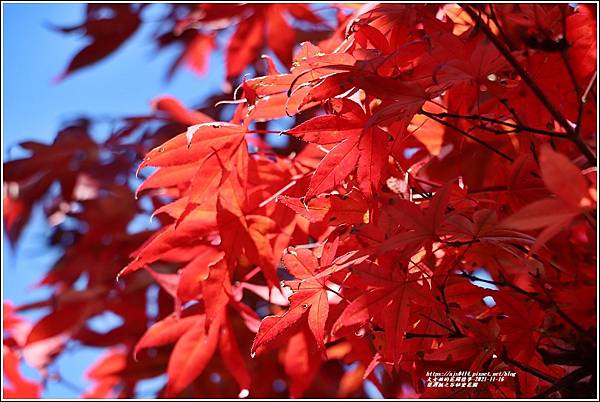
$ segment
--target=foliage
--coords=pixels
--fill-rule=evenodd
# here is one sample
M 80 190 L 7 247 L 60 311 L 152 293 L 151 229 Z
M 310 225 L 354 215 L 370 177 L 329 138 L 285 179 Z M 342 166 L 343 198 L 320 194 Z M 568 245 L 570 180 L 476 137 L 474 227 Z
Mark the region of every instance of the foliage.
M 182 50 L 168 74 L 185 64 L 202 74 L 213 50 L 226 52 L 226 79 L 235 92 L 207 99 L 204 107 L 191 111 L 170 96 L 155 99 L 152 114 L 125 118 L 104 142 L 89 135 L 94 119 L 69 123 L 50 145 L 31 142 L 20 144 L 31 156 L 4 163 L 4 224 L 9 238 L 15 243 L 34 206 L 43 203 L 52 232 L 48 242 L 63 254 L 38 285 L 53 288 L 52 298 L 14 308 L 18 311 L 48 309 L 46 316 L 13 337 L 13 324 L 4 323 L 5 374 L 14 388 L 5 388 L 5 396 L 30 396 L 17 369 L 20 357 L 53 380 L 52 362 L 72 345 L 103 347 L 107 352 L 86 374 L 95 384 L 84 397 L 133 397 L 140 381 L 166 373 L 168 380 L 160 396 L 201 397 L 365 397 L 364 381 L 372 382 L 385 397 L 591 397 L 595 394 L 596 346 L 596 9 L 590 5 L 518 5 L 368 4 L 363 6 L 282 4 L 168 5 L 155 39 L 159 50 L 178 43 Z M 82 32 L 91 41 L 72 60 L 61 78 L 105 58 L 140 28 L 145 5 L 93 4 L 81 25 L 61 30 Z M 471 388 L 430 388 L 424 380 L 428 371 L 515 371 L 517 376 Z M 107 333 L 94 332 L 89 321 L 107 311 L 122 317 L 123 323 Z M 138 216 L 154 217 L 160 228 L 135 231 L 129 225 Z M 268 140 L 273 133 L 288 136 L 288 145 L 274 148 Z M 146 179 L 135 189 L 135 169 Z M 4 319 L 17 320 L 8 304 Z

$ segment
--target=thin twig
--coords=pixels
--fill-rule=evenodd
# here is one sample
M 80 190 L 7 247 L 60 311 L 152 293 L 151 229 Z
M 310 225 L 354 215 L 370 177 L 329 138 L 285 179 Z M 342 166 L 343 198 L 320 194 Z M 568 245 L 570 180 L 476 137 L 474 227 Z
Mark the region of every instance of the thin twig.
M 451 333 L 453 333 L 456 331 L 446 325 L 434 319 L 433 318 L 422 313 L 420 313 L 421 316 L 426 319 L 429 320 L 435 324 L 447 330 Z
M 519 123 L 517 124 L 512 123 L 500 120 L 479 115 L 462 115 L 444 112 L 434 114 L 438 117 L 443 118 L 445 117 L 469 120 L 479 120 L 513 128 L 515 130 L 510 132 L 524 131 L 542 135 L 560 138 L 569 139 L 566 135 L 550 131 L 526 126 Z M 488 129 L 490 128 L 484 127 L 478 127 L 481 128 Z

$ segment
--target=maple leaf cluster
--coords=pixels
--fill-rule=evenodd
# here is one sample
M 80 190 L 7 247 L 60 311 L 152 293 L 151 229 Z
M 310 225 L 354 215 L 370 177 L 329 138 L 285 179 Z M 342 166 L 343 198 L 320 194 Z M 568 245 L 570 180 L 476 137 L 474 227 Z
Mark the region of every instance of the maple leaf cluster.
M 166 32 L 157 32 L 158 49 L 178 43 L 182 50 L 168 74 L 185 64 L 202 74 L 220 38 L 225 38 L 226 80 L 236 93 L 211 97 L 206 105 L 193 111 L 168 95 L 154 100 L 152 114 L 127 118 L 102 142 L 88 134 L 94 119 L 71 122 L 50 145 L 29 142 L 21 144 L 32 156 L 4 163 L 4 223 L 9 238 L 15 243 L 34 206 L 42 201 L 53 232 L 49 242 L 64 253 L 39 284 L 54 289 L 53 298 L 17 307 L 5 304 L 5 319 L 12 320 L 12 312 L 46 308 L 49 312 L 17 337 L 4 333 L 5 372 L 14 397 L 40 391 L 17 373 L 20 358 L 53 379 L 52 363 L 72 344 L 106 348 L 106 354 L 86 373 L 95 385 L 84 397 L 133 397 L 139 382 L 166 373 L 167 381 L 159 397 L 365 397 L 364 383 L 372 383 L 384 397 L 458 397 L 463 398 L 590 397 L 595 394 L 597 296 L 596 213 L 597 62 L 595 5 L 508 5 L 383 4 L 316 6 L 301 4 L 170 4 L 163 21 Z M 92 41 L 73 58 L 62 78 L 105 57 L 127 40 L 142 25 L 144 5 L 89 5 L 85 23 L 62 31 L 83 31 Z M 451 370 L 478 372 L 513 371 L 516 376 L 470 388 L 428 388 L 425 373 Z M 88 322 L 108 310 L 124 321 L 105 334 L 93 330 Z M 153 216 L 158 227 L 135 231 L 129 225 L 138 216 Z M 272 146 L 268 136 L 279 135 L 289 139 L 284 147 Z M 135 189 L 134 174 L 143 174 L 144 182 Z

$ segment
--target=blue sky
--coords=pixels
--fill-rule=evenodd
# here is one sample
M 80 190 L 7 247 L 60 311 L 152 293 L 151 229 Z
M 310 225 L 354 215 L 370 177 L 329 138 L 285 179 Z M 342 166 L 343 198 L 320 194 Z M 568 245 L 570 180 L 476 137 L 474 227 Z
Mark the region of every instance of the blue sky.
M 78 72 L 57 84 L 52 80 L 64 70 L 70 59 L 86 42 L 78 35 L 66 35 L 53 31 L 49 26 L 70 26 L 81 22 L 85 8 L 84 4 L 67 3 L 63 4 L 3 4 L 3 54 L 4 82 L 3 91 L 4 107 L 2 119 L 3 157 L 7 160 L 22 156 L 15 146 L 26 139 L 50 143 L 63 122 L 84 114 L 96 116 L 121 116 L 149 113 L 149 101 L 160 94 L 174 95 L 188 105 L 199 104 L 206 95 L 220 90 L 224 72 L 218 68 L 211 68 L 209 76 L 201 77 L 185 69 L 180 69 L 169 83 L 163 79 L 177 49 L 156 53 L 151 36 L 163 6 L 154 4 L 144 12 L 143 17 L 148 23 L 118 51 L 103 61 Z M 44 246 L 49 230 L 44 221 L 42 211 L 34 211 L 32 222 L 25 230 L 16 251 L 11 250 L 4 237 L 3 269 L 4 273 L 3 296 L 17 304 L 38 300 L 46 295 L 47 290 L 31 288 L 58 257 L 58 253 Z M 87 385 L 83 375 L 86 369 L 98 356 L 98 350 L 84 349 L 66 353 L 58 362 L 59 372 L 77 387 L 83 388 Z M 43 397 L 62 398 L 76 397 L 79 393 L 73 388 L 50 382 Z M 223 65 L 220 54 L 215 54 L 211 61 L 211 67 Z M 34 375 L 33 370 L 26 370 L 28 375 Z M 110 319 L 106 318 L 105 324 L 110 326 Z

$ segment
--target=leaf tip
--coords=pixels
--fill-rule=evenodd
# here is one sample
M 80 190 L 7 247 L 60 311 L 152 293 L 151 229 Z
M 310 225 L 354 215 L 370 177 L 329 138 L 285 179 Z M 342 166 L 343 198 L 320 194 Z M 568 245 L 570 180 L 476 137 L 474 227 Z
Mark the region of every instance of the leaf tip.
M 67 72 L 63 72 L 58 75 L 54 77 L 53 77 L 51 81 L 53 85 L 57 85 L 61 83 L 66 78 L 68 74 Z

